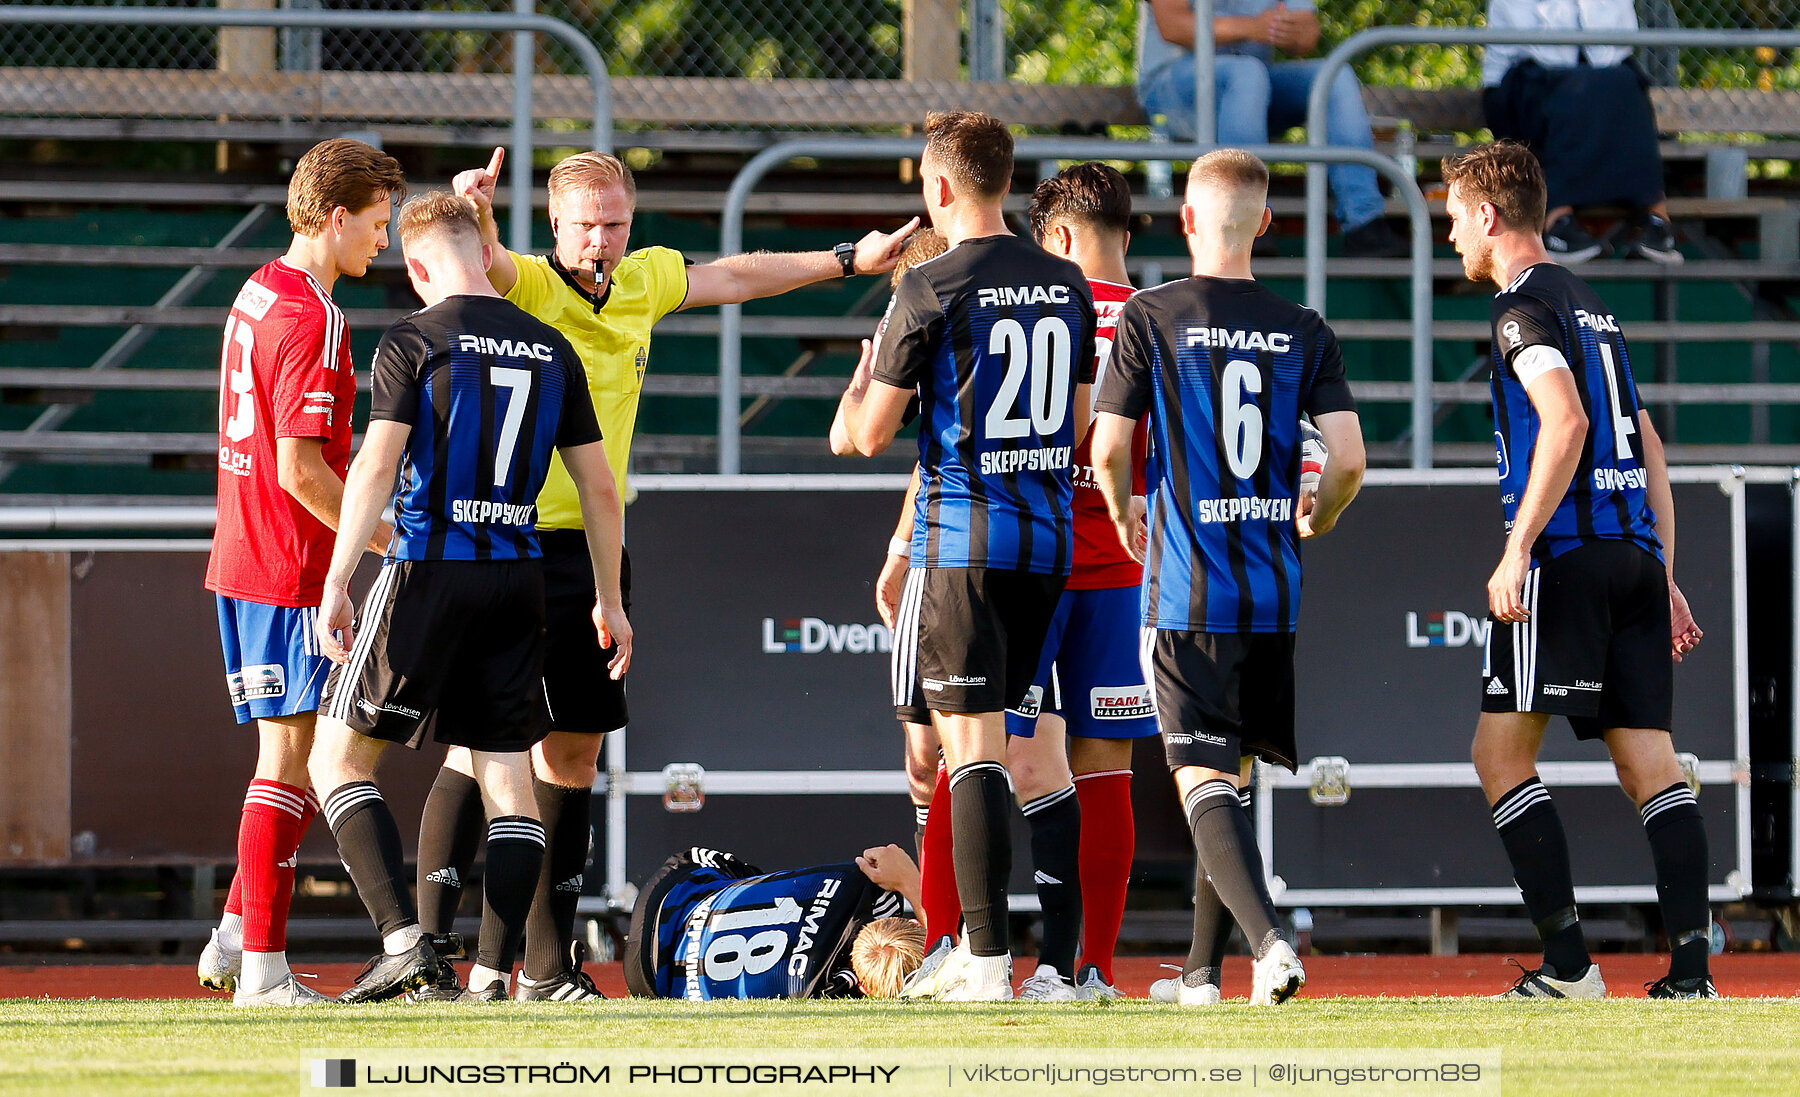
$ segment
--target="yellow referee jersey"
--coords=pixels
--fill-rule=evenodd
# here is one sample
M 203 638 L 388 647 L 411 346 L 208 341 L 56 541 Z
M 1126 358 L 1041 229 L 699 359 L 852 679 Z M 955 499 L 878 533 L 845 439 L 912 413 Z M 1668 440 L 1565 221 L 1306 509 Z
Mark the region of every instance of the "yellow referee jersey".
M 547 256 L 511 254 L 519 276 L 506 298 L 566 336 L 582 359 L 606 451 L 622 499 L 628 498 L 627 467 L 653 325 L 684 302 L 688 289 L 685 261 L 679 251 L 653 246 L 627 254 L 612 274 L 609 290 L 598 307 L 554 269 Z M 554 457 L 538 502 L 538 528 L 579 529 L 583 526 L 576 489 L 559 455 Z

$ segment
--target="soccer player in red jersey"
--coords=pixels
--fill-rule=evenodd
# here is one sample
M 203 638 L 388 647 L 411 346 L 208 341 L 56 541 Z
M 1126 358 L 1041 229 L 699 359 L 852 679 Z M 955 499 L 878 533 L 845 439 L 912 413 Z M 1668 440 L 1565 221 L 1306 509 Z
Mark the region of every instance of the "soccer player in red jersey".
M 298 847 L 319 806 L 308 788 L 307 764 L 321 689 L 330 663 L 320 652 L 312 626 L 330 559 L 350 454 L 355 383 L 345 318 L 330 296 L 339 275 L 360 277 L 387 243 L 391 200 L 405 191 L 402 167 L 394 158 L 360 141 L 335 138 L 314 147 L 295 165 L 286 207 L 294 238 L 285 254 L 256 271 L 240 290 L 226 322 L 222 358 L 217 527 L 205 585 L 216 594 L 227 682 L 239 722 L 258 725 L 258 761 L 242 807 L 237 866 L 223 920 L 200 957 L 199 980 L 212 989 L 233 990 L 236 1005 L 305 1005 L 326 999 L 294 979 L 286 960 L 285 930 Z M 384 552 L 392 530 L 383 523 L 368 548 Z

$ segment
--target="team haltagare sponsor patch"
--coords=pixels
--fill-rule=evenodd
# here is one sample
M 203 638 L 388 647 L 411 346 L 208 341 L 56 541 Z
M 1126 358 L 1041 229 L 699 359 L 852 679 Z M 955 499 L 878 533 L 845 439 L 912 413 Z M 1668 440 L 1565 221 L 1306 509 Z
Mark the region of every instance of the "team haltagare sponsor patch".
M 1152 715 L 1156 711 L 1149 686 L 1111 687 L 1094 687 L 1090 692 L 1090 711 L 1093 718 L 1101 720 L 1117 720 Z

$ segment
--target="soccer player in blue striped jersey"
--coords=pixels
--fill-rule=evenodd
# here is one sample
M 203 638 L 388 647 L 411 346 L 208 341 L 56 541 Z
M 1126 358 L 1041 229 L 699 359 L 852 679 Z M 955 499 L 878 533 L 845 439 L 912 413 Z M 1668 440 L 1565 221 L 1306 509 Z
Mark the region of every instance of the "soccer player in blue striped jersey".
M 1295 768 L 1293 647 L 1301 584 L 1299 539 L 1328 532 L 1360 486 L 1365 460 L 1359 424 L 1335 337 L 1317 314 L 1263 289 L 1251 276 L 1251 245 L 1269 224 L 1267 167 L 1248 152 L 1224 148 L 1194 162 L 1181 215 L 1195 276 L 1132 295 L 1118 319 L 1111 363 L 1097 398 L 1093 450 L 1096 478 L 1123 543 L 1144 562 L 1142 651 L 1171 770 L 1186 809 L 1199 863 L 1194 935 L 1182 977 L 1153 984 L 1151 997 L 1190 1006 L 1220 1001 L 1215 925 L 1221 903 L 1242 929 L 1255 959 L 1251 1004 L 1279 1004 L 1304 985 L 1304 973 L 1291 945 L 1281 937 L 1241 789 L 1247 784 L 1251 756 Z M 1331 451 L 1317 494 L 1300 491 L 1300 418 L 1309 413 Z M 1149 419 L 1147 554 L 1144 512 L 1132 503 L 1131 440 L 1140 420 Z
M 531 784 L 529 750 L 549 729 L 541 685 L 544 642 L 543 575 L 533 518 L 553 449 L 560 454 L 577 487 L 599 590 L 593 616 L 602 646 L 617 642 L 613 676 L 626 672 L 632 640 L 619 595 L 621 507 L 579 361 L 562 335 L 498 296 L 483 273 L 490 258 L 471 202 L 442 192 L 417 197 L 403 209 L 398 223 L 409 276 L 428 307 L 394 324 L 376 351 L 370 426 L 347 480 L 343 517 L 318 617 L 321 648 L 334 661 L 309 766 L 344 861 L 383 938 L 383 950 L 341 1001 L 381 1000 L 438 979 L 439 957 L 421 929 L 407 886 L 398 829 L 373 777 L 389 743 L 419 747 L 429 727 L 440 743 L 468 749 L 488 813 L 485 897 L 490 910 L 466 999 L 502 999 L 546 847 Z M 351 573 L 398 472 L 395 544 L 352 632 Z
M 1086 432 L 1095 350 L 1095 317 L 1089 284 L 1078 266 L 1010 233 L 1001 207 L 1013 170 L 1013 140 L 1002 122 L 977 112 L 949 112 L 930 116 L 920 173 L 927 212 L 949 246 L 947 253 L 912 267 L 901 279 L 882 327 L 866 389 L 857 378 L 840 404 L 844 435 L 856 452 L 873 456 L 891 445 L 912 395 L 919 396 L 919 486 L 910 550 L 911 565 L 895 642 L 916 655 L 895 661 L 909 676 L 894 683 L 897 708 L 913 704 L 915 672 L 950 769 L 953 860 L 967 933 L 939 974 L 937 997 L 950 1001 L 1011 998 L 1006 886 L 1011 860 L 1009 825 L 1012 798 L 1005 769 L 1005 710 L 1022 704 L 1034 677 L 1045 636 L 1075 555 L 1071 511 L 1073 450 Z
M 1452 241 L 1470 279 L 1502 287 L 1492 302 L 1493 392 L 1501 490 L 1509 538 L 1488 586 L 1492 616 L 1483 674 L 1483 704 L 1471 753 L 1523 897 L 1545 948 L 1541 967 L 1524 973 L 1504 997 L 1603 997 L 1606 987 L 1585 946 L 1574 898 L 1567 843 L 1556 809 L 1536 770 L 1536 758 L 1550 715 L 1564 715 L 1579 739 L 1604 741 L 1624 789 L 1638 805 L 1656 866 L 1659 898 L 1672 951 L 1670 973 L 1648 987 L 1652 998 L 1715 997 L 1709 971 L 1708 855 L 1701 810 L 1678 765 L 1671 739 L 1673 666 L 1702 636 L 1674 579 L 1674 512 L 1661 441 L 1639 403 L 1625 341 L 1616 318 L 1590 287 L 1551 260 L 1538 233 L 1546 202 L 1544 174 L 1524 146 L 1502 142 L 1475 149 L 1445 166 Z

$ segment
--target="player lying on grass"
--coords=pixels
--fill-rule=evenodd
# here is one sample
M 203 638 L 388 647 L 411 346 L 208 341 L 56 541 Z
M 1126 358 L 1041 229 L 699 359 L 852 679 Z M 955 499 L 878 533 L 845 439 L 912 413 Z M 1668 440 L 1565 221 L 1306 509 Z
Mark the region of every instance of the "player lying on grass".
M 621 507 L 578 357 L 563 336 L 499 296 L 483 273 L 490 259 L 471 202 L 439 191 L 408 202 L 399 219 L 408 275 L 427 307 L 390 327 L 376 352 L 370 426 L 347 482 L 343 522 L 317 619 L 320 646 L 333 661 L 310 765 L 341 855 L 383 938 L 383 951 L 340 1001 L 382 1000 L 438 979 L 440 960 L 418 922 L 407 883 L 398 828 L 373 778 L 389 743 L 419 747 L 429 727 L 438 742 L 468 748 L 488 819 L 485 897 L 491 910 L 466 996 L 476 1001 L 502 998 L 539 876 L 546 841 L 532 790 L 529 750 L 549 728 L 541 682 L 545 642 L 543 580 L 534 506 L 555 449 L 575 483 L 598 589 L 591 613 L 601 644 L 618 646 L 608 669 L 616 678 L 628 669 L 633 637 L 619 598 Z M 395 544 L 352 631 L 351 573 L 399 471 Z
M 671 857 L 643 887 L 633 913 L 624 960 L 626 984 L 633 996 L 707 1000 L 725 998 L 896 997 L 924 954 L 924 926 L 898 915 L 902 898 L 919 910 L 918 866 L 896 845 L 868 848 L 856 861 L 766 874 L 729 853 L 696 847 Z

